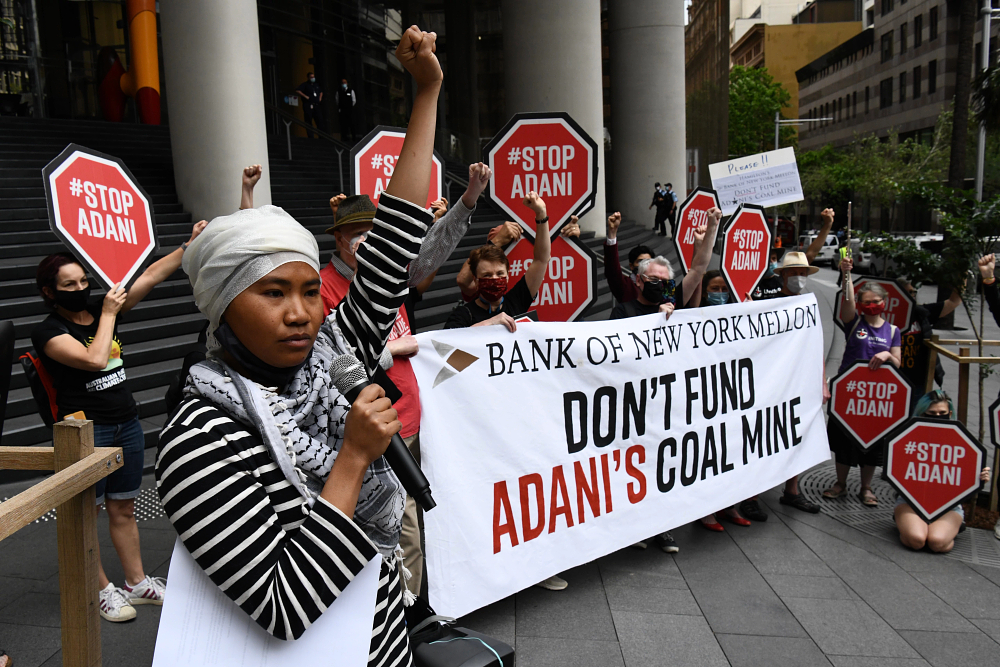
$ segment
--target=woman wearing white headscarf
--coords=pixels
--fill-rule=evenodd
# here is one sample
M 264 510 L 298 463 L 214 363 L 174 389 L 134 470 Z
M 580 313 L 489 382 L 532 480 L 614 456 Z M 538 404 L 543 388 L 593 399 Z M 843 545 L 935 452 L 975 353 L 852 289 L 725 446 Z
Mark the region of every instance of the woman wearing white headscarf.
M 423 204 L 428 189 L 441 70 L 433 53 L 435 34 L 408 29 L 395 53 L 419 84 L 409 128 L 394 175 L 379 204 L 372 232 L 357 253 L 358 271 L 345 299 L 324 321 L 320 285 L 318 248 L 312 234 L 279 208 L 268 206 L 214 219 L 187 252 L 183 266 L 191 279 L 198 308 L 209 318 L 208 360 L 192 367 L 182 400 L 161 433 L 156 472 L 161 502 L 186 547 L 213 582 L 269 633 L 283 639 L 298 639 L 378 552 L 383 558 L 369 658 L 369 665 L 410 665 L 411 659 L 404 621 L 398 545 L 405 495 L 399 481 L 381 456 L 400 424 L 382 389 L 374 385 L 364 389 L 352 407 L 333 385 L 329 366 L 335 357 L 356 352 L 372 374 L 407 291 L 407 266 L 417 254 L 432 215 L 412 201 Z

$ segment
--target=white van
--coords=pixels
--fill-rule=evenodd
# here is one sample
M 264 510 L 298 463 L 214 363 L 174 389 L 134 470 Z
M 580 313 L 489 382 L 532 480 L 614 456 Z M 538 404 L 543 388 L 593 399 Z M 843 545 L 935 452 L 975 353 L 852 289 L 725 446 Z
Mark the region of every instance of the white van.
M 813 265 L 817 265 L 825 264 L 831 267 L 835 267 L 838 261 L 838 256 L 839 244 L 837 238 L 834 234 L 828 234 L 826 241 L 813 261 Z M 817 237 L 817 233 L 805 233 L 800 236 L 798 249 L 803 252 L 808 248 Z

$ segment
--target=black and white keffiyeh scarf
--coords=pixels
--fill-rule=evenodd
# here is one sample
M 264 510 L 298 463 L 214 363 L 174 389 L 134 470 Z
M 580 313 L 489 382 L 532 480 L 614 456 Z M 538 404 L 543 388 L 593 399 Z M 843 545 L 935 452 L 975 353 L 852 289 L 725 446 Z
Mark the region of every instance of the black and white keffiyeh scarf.
M 263 386 L 239 374 L 215 355 L 191 368 L 184 395 L 200 397 L 216 405 L 258 433 L 288 482 L 299 491 L 311 508 L 331 470 L 343 441 L 346 418 L 351 406 L 335 388 L 329 370 L 332 360 L 342 354 L 353 354 L 353 350 L 329 319 L 321 327 L 310 357 L 284 389 Z M 354 516 L 355 521 L 387 560 L 392 562 L 398 546 L 405 503 L 405 490 L 383 457 L 379 458 L 369 468 L 365 476 Z

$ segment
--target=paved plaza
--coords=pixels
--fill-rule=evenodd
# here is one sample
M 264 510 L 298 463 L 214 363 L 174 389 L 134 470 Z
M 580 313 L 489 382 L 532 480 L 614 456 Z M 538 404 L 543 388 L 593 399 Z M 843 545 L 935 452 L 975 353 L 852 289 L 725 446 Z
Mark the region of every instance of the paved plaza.
M 892 491 L 876 477 L 877 509 L 863 508 L 852 496 L 827 502 L 818 497 L 833 471 L 828 462 L 803 475 L 802 490 L 823 505 L 823 514 L 811 515 L 779 505 L 777 489 L 761 496 L 771 517 L 746 529 L 728 524 L 724 533 L 712 533 L 693 523 L 673 531 L 681 552 L 670 556 L 652 547 L 644 551 L 627 548 L 563 574 L 570 588 L 558 593 L 532 587 L 463 618 L 462 624 L 515 645 L 520 667 L 552 666 L 747 665 L 866 667 L 971 666 L 1000 664 L 1000 544 L 990 532 L 967 530 L 958 537 L 954 553 L 947 556 L 913 552 L 901 546 L 891 522 Z M 61 666 L 55 521 L 34 523 L 0 544 L 0 645 L 15 657 L 17 667 Z M 151 665 L 160 609 L 144 605 L 134 622 L 118 625 L 102 622 L 104 664 L 108 667 Z M 158 508 L 152 476 L 147 474 L 138 513 L 144 563 L 148 573 L 166 577 L 176 533 Z M 812 284 L 825 315 L 828 373 L 837 370 L 843 339 L 828 329 L 834 274 L 824 269 Z M 103 518 L 98 523 L 107 574 L 120 584 L 122 576 Z M 946 361 L 946 388 L 955 393 L 957 370 Z M 987 383 L 987 403 L 996 396 L 1000 383 L 994 375 Z M 0 500 L 25 488 L 23 483 L 0 487 Z M 1000 332 L 990 320 L 986 337 L 998 339 Z M 857 471 L 853 471 L 849 491 L 857 492 Z M 972 332 L 958 330 L 945 336 L 968 337 Z M 979 407 L 970 404 L 970 424 Z M 968 325 L 961 311 L 956 325 Z

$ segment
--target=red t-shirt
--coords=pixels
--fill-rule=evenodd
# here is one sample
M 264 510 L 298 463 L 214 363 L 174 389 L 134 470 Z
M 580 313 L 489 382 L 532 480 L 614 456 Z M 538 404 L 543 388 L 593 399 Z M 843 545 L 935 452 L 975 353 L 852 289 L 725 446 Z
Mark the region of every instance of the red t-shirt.
M 394 365 L 385 372 L 403 395 L 393 406 L 398 411 L 398 417 L 402 424 L 400 435 L 405 438 L 412 436 L 419 432 L 421 411 L 420 406 L 418 385 L 408 357 L 394 357 Z M 346 297 L 351 283 L 339 273 L 331 262 L 321 270 L 321 295 L 324 305 L 324 315 L 326 316 Z M 405 309 L 401 307 L 389 336 L 389 341 L 412 334 Z

